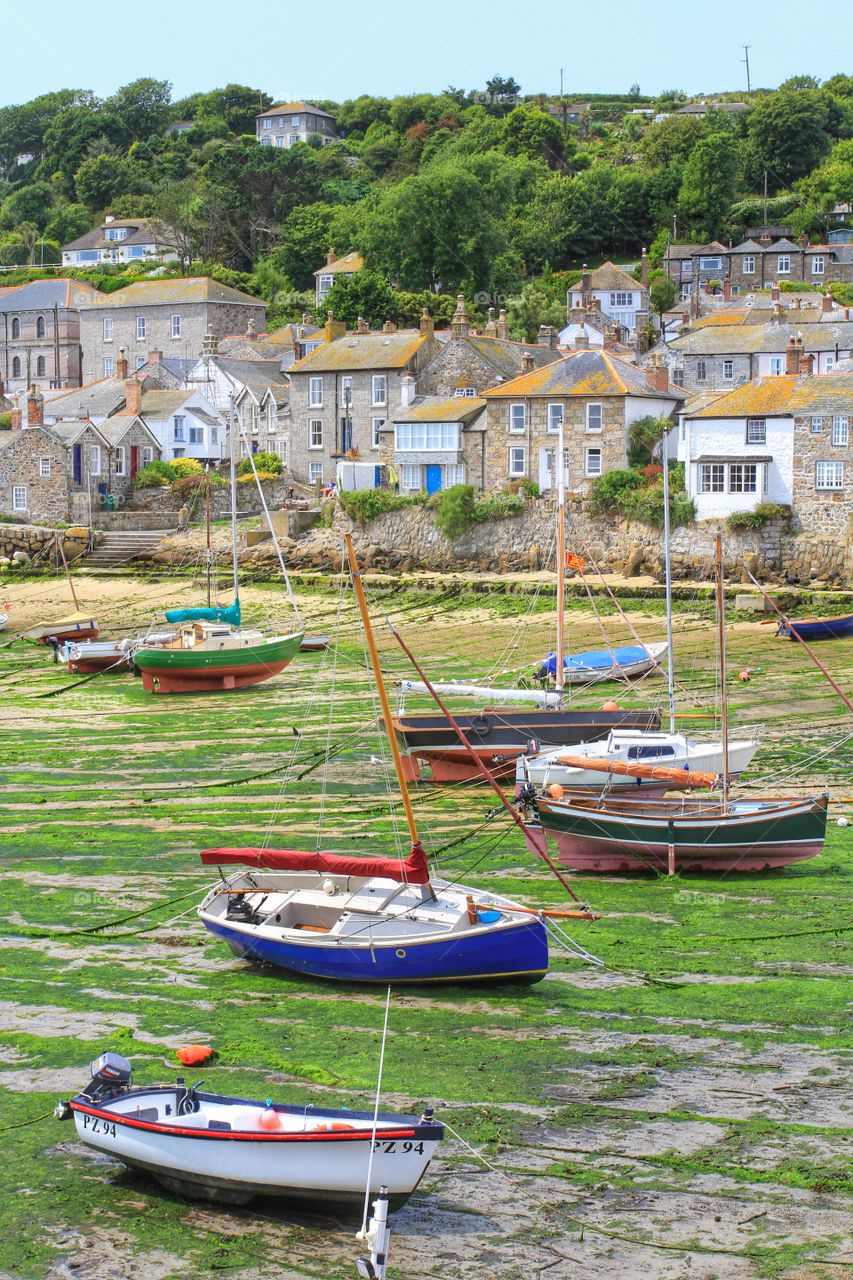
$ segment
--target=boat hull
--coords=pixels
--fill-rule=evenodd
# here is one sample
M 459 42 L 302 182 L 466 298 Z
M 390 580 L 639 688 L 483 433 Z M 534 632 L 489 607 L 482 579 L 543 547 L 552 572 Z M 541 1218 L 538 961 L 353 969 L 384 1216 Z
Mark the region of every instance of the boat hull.
M 529 753 L 532 740 L 538 750 L 575 745 L 605 736 L 614 728 L 655 730 L 660 728 L 660 717 L 657 711 L 593 711 L 517 709 L 501 709 L 474 714 L 464 713 L 454 717 L 469 741 L 476 756 L 497 778 L 514 778 L 516 761 L 520 755 Z M 445 715 L 422 715 L 400 715 L 394 719 L 394 731 L 401 749 L 408 757 L 429 769 L 431 782 L 440 783 L 484 781 L 481 773 Z
M 51 629 L 49 624 L 35 628 L 25 634 L 25 638 L 45 646 L 64 642 L 97 640 L 100 633 L 97 622 L 93 619 L 89 622 L 74 624 L 58 624 L 56 629 Z
M 301 633 L 239 648 L 212 650 L 194 649 L 140 648 L 134 654 L 134 664 L 141 672 L 144 689 L 156 693 L 192 693 L 228 690 L 255 684 L 270 678 L 284 669 L 299 651 L 302 639 Z
M 794 620 L 789 623 L 781 623 L 776 634 L 793 640 L 799 637 L 807 641 L 813 640 L 834 639 L 853 636 L 853 614 L 833 618 L 806 620 L 800 621 Z
M 556 842 L 560 862 L 575 869 L 593 871 L 668 870 L 670 845 L 674 848 L 675 870 L 734 871 L 760 871 L 818 856 L 824 845 L 828 799 L 823 797 L 801 801 L 735 801 L 724 816 L 718 803 L 685 802 L 681 817 L 672 802 L 642 801 L 623 801 L 606 810 L 588 802 L 565 803 L 537 800 L 541 829 Z
M 539 790 L 555 784 L 574 790 L 597 792 L 607 789 L 654 795 L 692 786 L 689 777 L 683 782 L 673 779 L 663 783 L 659 780 L 562 764 L 552 756 L 535 758 L 516 764 L 516 789 L 528 782 Z M 721 744 L 693 744 L 683 748 L 677 745 L 672 754 L 639 758 L 639 763 L 664 766 L 689 773 L 721 774 L 723 767 L 723 753 Z M 728 749 L 729 778 L 737 777 L 747 768 L 758 747 L 757 741 L 731 742 Z M 605 751 L 589 751 L 590 758 L 604 762 L 610 759 Z M 625 760 L 625 752 L 613 754 L 613 760 Z M 588 754 L 583 751 L 578 753 L 579 757 Z
M 59 655 L 67 664 L 69 671 L 81 674 L 93 674 L 111 669 L 128 671 L 127 653 L 121 646 L 121 642 L 78 642 L 68 641 Z

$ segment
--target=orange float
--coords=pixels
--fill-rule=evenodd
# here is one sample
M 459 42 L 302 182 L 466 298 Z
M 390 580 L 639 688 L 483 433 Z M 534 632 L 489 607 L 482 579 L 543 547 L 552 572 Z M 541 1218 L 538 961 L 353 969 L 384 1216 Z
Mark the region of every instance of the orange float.
M 203 1063 L 209 1060 L 215 1054 L 213 1048 L 209 1046 L 197 1045 L 194 1044 L 181 1047 L 176 1051 L 176 1055 L 179 1061 L 185 1065 L 195 1065 Z

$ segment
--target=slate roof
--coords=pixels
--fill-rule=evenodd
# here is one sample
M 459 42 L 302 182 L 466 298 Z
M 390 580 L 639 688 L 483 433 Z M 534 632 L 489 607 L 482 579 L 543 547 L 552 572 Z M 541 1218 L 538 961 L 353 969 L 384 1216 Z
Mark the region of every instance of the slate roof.
M 480 413 L 486 406 L 486 400 L 481 397 L 472 397 L 456 396 L 451 397 L 431 396 L 416 396 L 410 405 L 402 408 L 393 415 L 394 423 L 433 422 L 464 422 Z
M 73 445 L 87 430 L 91 430 L 106 443 L 106 439 L 98 427 L 87 421 L 75 421 L 71 422 L 60 422 L 42 428 L 54 437 L 67 448 Z
M 143 390 L 141 405 L 141 416 L 162 420 L 179 411 L 182 407 L 197 391 L 195 387 L 179 389 L 157 389 Z
M 712 254 L 716 255 L 730 252 L 720 241 L 714 241 L 703 244 L 674 244 L 670 245 L 665 256 L 671 261 L 680 260 L 698 255 Z
M 331 114 L 309 103 L 301 102 L 289 102 L 291 103 L 280 104 L 258 114 L 257 119 L 266 116 L 275 116 L 283 114 L 311 113 L 334 120 Z
M 363 269 L 364 262 L 361 256 L 356 252 L 351 252 L 343 257 L 337 258 L 334 262 L 325 264 L 313 272 L 313 276 L 342 273 L 354 273 Z
M 478 355 L 494 369 L 497 375 L 506 380 L 513 379 L 521 373 L 523 355 L 529 355 L 537 368 L 553 363 L 561 357 L 559 352 L 545 345 L 521 343 L 484 335 L 469 335 L 465 338 L 452 340 L 464 342 Z
M 615 290 L 637 290 L 643 288 L 640 282 L 623 269 L 610 261 L 606 262 L 591 272 L 591 289 L 600 291 Z M 576 284 L 572 285 L 570 291 L 574 293 L 581 291 L 581 283 L 579 280 Z
M 93 416 L 107 417 L 116 412 L 123 406 L 125 399 L 124 382 L 113 379 L 102 379 L 80 388 L 64 392 L 45 400 L 45 416 L 76 420 L 81 420 Z
M 303 373 L 307 374 L 338 371 L 377 370 L 404 367 L 418 353 L 427 336 L 417 330 L 403 332 L 368 334 L 349 334 L 334 341 L 325 343 L 293 364 L 290 370 L 291 374 Z
M 56 306 L 63 309 L 75 309 L 85 304 L 91 305 L 105 297 L 88 283 L 64 278 L 35 281 L 15 287 L 11 287 L 0 294 L 0 312 L 11 312 L 29 310 L 47 310 Z
M 132 426 L 138 424 L 144 427 L 157 449 L 161 448 L 160 443 L 141 418 L 135 415 L 116 415 L 100 425 L 97 429 L 107 442 L 108 446 L 112 448 L 118 445 Z
M 671 385 L 667 392 L 656 392 L 648 383 L 644 371 L 607 351 L 590 349 L 577 351 L 544 366 L 484 392 L 484 398 L 519 397 L 577 396 L 582 397 L 638 396 L 682 401 L 685 397 L 681 390 Z
M 169 237 L 156 229 L 158 224 L 150 219 L 136 218 L 138 219 L 116 219 L 107 224 L 103 224 L 92 229 L 63 247 L 63 253 L 86 249 L 113 249 L 121 246 L 148 245 L 170 247 L 171 243 Z M 113 228 L 126 228 L 128 234 L 120 240 L 108 239 L 106 235 L 106 227 Z
M 853 347 L 853 321 L 836 321 L 829 323 L 806 324 L 801 318 L 791 323 L 718 325 L 692 330 L 675 338 L 668 344 L 670 348 L 691 355 L 706 355 L 775 353 L 786 350 L 789 338 L 802 336 L 804 350 L 808 352 L 833 351 L 836 346 L 845 351 Z
M 252 388 L 263 389 L 269 385 L 282 385 L 287 383 L 286 375 L 282 373 L 279 359 L 269 360 L 256 359 L 252 360 L 215 356 L 210 358 L 211 363 L 220 369 L 235 381 Z
M 182 277 L 140 281 L 109 294 L 98 294 L 81 308 L 86 311 L 95 306 L 106 306 L 112 308 L 194 302 L 219 303 L 233 302 L 265 308 L 267 304 L 262 300 L 206 277 Z
M 694 411 L 688 411 L 687 416 L 693 418 L 735 418 L 756 416 L 769 417 L 821 414 L 842 409 L 847 411 L 853 401 L 853 372 L 834 372 L 821 375 L 787 375 L 757 378 L 721 396 L 713 403 Z

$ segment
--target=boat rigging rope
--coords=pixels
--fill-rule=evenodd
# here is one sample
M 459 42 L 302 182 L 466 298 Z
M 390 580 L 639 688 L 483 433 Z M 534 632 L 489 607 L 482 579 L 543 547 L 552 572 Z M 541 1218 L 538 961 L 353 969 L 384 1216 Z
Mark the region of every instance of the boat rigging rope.
M 272 539 L 284 580 L 287 592 L 299 625 L 304 628 L 297 599 L 293 590 L 277 535 L 272 525 L 264 493 L 261 485 L 245 427 L 241 423 L 239 431 L 246 441 L 247 449 L 247 454 L 260 498 L 264 514 Z
M 371 1143 L 366 1180 L 362 1225 L 358 1238 L 364 1238 L 367 1229 L 368 1221 L 371 1180 L 376 1144 L 376 1139 L 385 1051 L 387 1038 L 389 1014 L 392 988 L 390 982 L 387 989 L 377 1080 L 371 1137 Z

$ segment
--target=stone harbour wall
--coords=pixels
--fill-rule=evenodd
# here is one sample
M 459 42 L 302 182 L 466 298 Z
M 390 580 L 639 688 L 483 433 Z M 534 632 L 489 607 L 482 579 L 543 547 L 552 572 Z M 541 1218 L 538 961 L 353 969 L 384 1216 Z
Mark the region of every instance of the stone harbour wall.
M 54 564 L 57 552 L 53 548 L 43 556 L 46 547 L 54 539 L 56 531 L 52 527 L 5 523 L 0 525 L 0 570 L 13 564 L 24 565 L 39 559 L 42 564 Z M 84 554 L 88 546 L 89 528 L 75 527 L 64 531 L 63 549 L 67 560 L 71 561 Z

